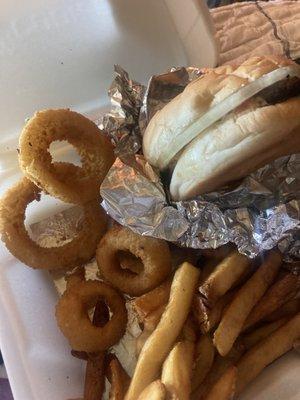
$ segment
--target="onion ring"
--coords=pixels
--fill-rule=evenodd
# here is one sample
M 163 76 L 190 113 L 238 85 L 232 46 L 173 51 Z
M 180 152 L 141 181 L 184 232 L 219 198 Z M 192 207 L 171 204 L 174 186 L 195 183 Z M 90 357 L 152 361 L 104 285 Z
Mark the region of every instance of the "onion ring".
M 56 269 L 71 269 L 88 261 L 94 256 L 97 245 L 106 230 L 107 221 L 106 216 L 99 204 L 99 200 L 93 200 L 83 205 L 84 218 L 81 229 L 75 237 L 69 242 L 61 246 L 45 248 L 41 246 L 30 237 L 24 224 L 25 218 L 25 211 L 28 204 L 34 200 L 39 200 L 41 190 L 26 178 L 23 178 L 13 187 L 7 191 L 0 203 L 0 225 L 1 237 L 6 246 L 11 253 L 22 262 L 33 268 L 58 270 Z
M 105 350 L 117 343 L 125 333 L 127 321 L 127 312 L 124 298 L 112 287 L 102 282 L 89 280 L 75 285 L 65 292 L 59 301 L 56 308 L 56 316 L 59 327 L 64 335 L 68 340 L 72 348 L 79 351 L 96 352 Z M 100 297 L 104 299 L 113 315 L 109 321 L 102 327 L 96 327 L 90 320 L 88 314 L 88 310 L 96 304 Z
M 138 296 L 143 294 L 159 285 L 168 277 L 171 272 L 171 257 L 168 245 L 165 241 L 159 239 L 141 236 L 124 227 L 115 225 L 107 232 L 100 242 L 96 254 L 97 263 L 101 272 L 106 280 L 123 292 L 133 296 Z M 140 273 L 135 274 L 128 270 L 122 269 L 118 255 L 118 251 L 128 251 L 141 260 L 144 267 Z
M 103 394 L 105 390 L 105 380 L 106 358 L 106 351 L 102 351 L 97 353 L 86 353 L 88 356 L 85 375 L 84 392 L 84 400 L 97 400 L 102 399 Z M 103 327 L 109 320 L 109 309 L 103 300 L 98 300 L 95 307 L 93 318 L 93 324 L 97 327 Z
M 122 251 L 118 251 L 118 258 L 120 265 L 123 269 L 126 269 L 136 274 L 140 273 L 143 269 L 143 265 L 140 259 L 136 258 L 133 254 L 126 252 Z
M 93 122 L 82 115 L 67 109 L 49 110 L 37 112 L 29 121 L 22 130 L 19 141 L 20 149 L 19 159 L 21 168 L 25 175 L 39 187 L 51 195 L 69 203 L 82 204 L 99 196 L 99 187 L 114 160 L 113 148 L 110 142 Z M 57 140 L 61 141 L 66 140 L 75 147 L 81 157 L 82 167 L 69 163 L 59 162 L 52 163 L 52 159 L 49 149 L 50 144 Z

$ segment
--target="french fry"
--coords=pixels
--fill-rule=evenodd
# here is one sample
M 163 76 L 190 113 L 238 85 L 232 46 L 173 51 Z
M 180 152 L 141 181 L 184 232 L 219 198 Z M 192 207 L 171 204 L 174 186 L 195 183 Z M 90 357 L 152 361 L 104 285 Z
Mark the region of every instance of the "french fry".
M 247 350 L 249 349 L 268 336 L 275 331 L 285 323 L 287 322 L 288 318 L 282 318 L 282 319 L 269 323 L 266 324 L 261 327 L 258 328 L 252 332 L 243 336 L 242 340 Z
M 294 343 L 300 336 L 300 312 L 272 334 L 252 348 L 243 356 L 237 364 L 238 371 L 236 389 L 236 394 L 240 394 L 247 384 L 253 380 L 265 367 L 291 349 Z
M 247 329 L 263 319 L 263 318 L 277 309 L 286 302 L 290 299 L 294 297 L 300 285 L 300 277 L 292 273 L 288 273 L 280 279 L 275 282 L 267 291 L 265 294 L 255 306 L 247 318 L 244 325 L 243 330 Z
M 255 273 L 251 277 L 238 291 L 236 295 L 225 311 L 220 323 L 214 334 L 214 343 L 219 353 L 224 356 L 229 352 L 233 344 L 240 333 L 247 317 L 254 306 L 263 295 L 274 279 L 278 271 L 281 264 L 281 257 L 279 253 L 275 251 L 271 251 L 267 256 L 265 260 Z
M 236 364 L 237 362 L 243 354 L 245 349 L 243 345 L 240 341 L 236 341 L 236 342 L 228 354 L 224 358 L 218 354 L 215 357 L 214 362 L 210 370 L 203 381 L 198 387 L 192 394 L 192 400 L 205 400 L 207 394 L 226 371 L 230 367 Z
M 174 399 L 189 400 L 191 389 L 191 379 L 192 369 L 194 350 L 194 344 L 190 342 L 186 341 L 184 342 L 178 342 L 173 348 L 166 359 L 163 365 L 161 379 L 162 383 L 165 385 L 169 398 Z
M 85 375 L 84 394 L 84 400 L 99 400 L 102 396 L 104 391 L 105 385 L 105 372 L 104 374 L 105 366 L 105 352 L 101 352 L 98 354 L 90 355 L 87 362 Z
M 143 330 L 141 334 L 136 338 L 135 348 L 136 356 L 138 357 L 145 343 L 151 334 L 152 333 L 151 331 Z
M 129 386 L 130 378 L 124 369 L 116 356 L 112 354 L 110 354 L 107 361 L 108 365 L 106 369 L 106 376 L 109 381 L 111 385 L 109 396 L 109 400 L 123 400 L 126 392 Z M 99 396 L 98 400 L 102 398 Z
M 214 270 L 202 284 L 199 288 L 199 292 L 205 297 L 210 305 L 215 304 L 217 300 L 225 294 L 247 271 L 252 261 L 247 257 L 241 254 L 236 250 L 235 250 L 216 266 Z
M 87 353 L 87 361 L 85 377 L 84 392 L 84 400 L 99 400 L 102 396 L 104 392 L 105 386 L 105 361 L 106 351 L 96 353 Z M 96 304 L 93 316 L 93 325 L 100 327 L 105 325 L 109 319 L 109 310 L 106 304 L 102 301 L 98 301 Z
M 220 322 L 223 311 L 232 299 L 236 291 L 232 290 L 227 293 L 218 300 L 215 305 L 211 308 L 207 305 L 206 300 L 198 294 L 195 295 L 193 305 L 193 313 L 194 317 L 198 324 L 202 333 L 204 334 L 209 332 Z
M 233 366 L 227 369 L 227 370 L 214 385 L 209 392 L 206 397 L 206 400 L 231 400 L 233 397 L 235 392 L 235 388 L 237 377 L 237 368 Z
M 136 355 L 139 355 L 146 341 L 151 334 L 154 330 L 159 322 L 161 316 L 165 309 L 165 306 L 162 306 L 154 311 L 145 318 L 144 323 L 144 329 L 142 333 L 138 337 L 136 340 Z M 178 340 L 187 340 L 192 342 L 196 342 L 196 328 L 194 323 L 191 318 L 187 318 L 186 322 L 185 322 L 181 332 L 179 336 Z
M 192 318 L 189 316 L 186 321 L 182 329 L 182 331 L 178 339 L 180 341 L 189 341 L 193 343 L 196 342 L 197 337 L 196 330 L 196 325 Z
M 171 287 L 170 298 L 165 310 L 156 329 L 148 339 L 145 344 L 141 352 L 126 396 L 126 400 L 136 400 L 141 393 L 156 377 L 165 359 L 179 334 L 188 315 L 192 301 L 195 289 L 199 279 L 200 271 L 189 263 L 184 263 L 176 270 Z
M 270 322 L 280 319 L 284 317 L 289 317 L 294 315 L 300 311 L 300 298 L 296 298 L 291 300 L 290 300 L 286 303 L 282 305 L 279 309 L 273 312 L 265 317 L 264 320 Z
M 168 280 L 156 288 L 149 292 L 143 295 L 132 300 L 131 303 L 134 309 L 138 315 L 140 322 L 143 322 L 146 317 L 158 308 L 167 303 L 169 299 L 170 293 L 171 284 L 171 280 Z
M 208 335 L 202 335 L 196 345 L 195 354 L 196 352 L 196 358 L 194 367 L 192 375 L 192 379 L 191 383 L 193 392 L 202 382 L 209 371 L 213 363 L 215 353 L 215 349 L 213 345 L 211 337 Z
M 210 260 L 212 259 L 217 261 L 221 261 L 231 253 L 233 249 L 233 246 L 229 244 L 227 244 L 214 249 L 203 249 L 201 252 L 203 256 L 208 258 Z
M 206 301 L 201 295 L 197 293 L 194 297 L 193 301 L 192 310 L 193 315 L 198 325 L 202 332 L 203 330 L 202 325 L 206 324 L 209 318 L 209 315 L 211 311 L 211 307 L 209 307 Z
M 203 267 L 201 271 L 201 281 L 200 279 L 201 284 L 208 278 L 215 269 L 219 262 L 217 259 L 209 259 L 207 260 L 206 260 Z
M 154 331 L 160 320 L 163 313 L 164 313 L 166 306 L 167 305 L 162 305 L 153 311 L 145 317 L 143 322 L 144 326 L 144 329 L 150 331 L 150 332 Z
M 166 398 L 166 393 L 167 395 L 166 389 L 164 385 L 160 380 L 156 380 L 147 386 L 143 391 L 138 398 L 138 400 L 165 400 Z

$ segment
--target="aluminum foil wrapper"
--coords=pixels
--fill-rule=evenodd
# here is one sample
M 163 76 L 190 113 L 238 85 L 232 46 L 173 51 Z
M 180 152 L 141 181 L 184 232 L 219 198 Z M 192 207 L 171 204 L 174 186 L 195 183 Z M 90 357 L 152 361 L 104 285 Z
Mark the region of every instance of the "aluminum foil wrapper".
M 44 247 L 53 247 L 61 245 L 71 240 L 76 234 L 82 225 L 83 212 L 79 206 L 75 206 L 49 217 L 30 226 L 28 229 L 30 236 L 40 245 Z M 126 331 L 119 343 L 114 346 L 111 350 L 118 358 L 129 375 L 132 376 L 137 362 L 136 353 L 136 338 L 142 333 L 138 320 L 137 315 L 133 308 L 131 300 L 127 295 L 126 300 L 126 305 L 128 313 L 128 322 Z M 83 266 L 75 267 L 73 271 L 63 272 L 65 271 L 44 271 L 50 275 L 50 280 L 52 280 L 59 295 L 62 295 L 66 289 L 66 278 L 78 268 L 85 268 L 85 280 L 102 280 L 96 260 L 94 259 Z M 175 268 L 183 262 L 191 257 L 190 250 L 179 248 L 172 249 L 172 265 Z M 109 384 L 107 381 L 104 399 L 109 399 Z
M 141 153 L 142 134 L 152 116 L 173 98 L 181 92 L 189 82 L 202 75 L 202 71 L 196 68 L 176 68 L 164 74 L 151 77 L 147 87 L 130 80 L 127 73 L 119 67 L 115 67 L 117 75 L 109 91 L 112 100 L 113 108 L 111 112 L 104 116 L 101 127 L 107 131 L 116 145 L 117 158 L 101 187 L 101 195 L 103 199 L 103 206 L 111 217 L 120 223 L 143 235 L 148 235 L 172 241 L 181 246 L 199 249 L 215 248 L 230 242 L 236 244 L 239 251 L 252 258 L 261 252 L 272 248 L 277 245 L 283 254 L 285 261 L 292 262 L 300 259 L 300 154 L 281 158 L 265 166 L 244 179 L 234 189 L 230 188 L 200 196 L 193 200 L 175 203 L 170 201 L 166 183 L 159 173 L 148 164 Z
M 30 236 L 43 247 L 52 247 L 61 245 L 71 240 L 80 228 L 83 215 L 81 207 L 75 206 L 45 219 L 30 226 Z M 127 301 L 128 319 L 127 329 L 125 334 L 118 344 L 111 349 L 117 356 L 123 366 L 131 377 L 137 361 L 135 355 L 136 338 L 138 337 L 141 331 L 136 314 L 133 309 L 130 301 Z M 53 281 L 59 295 L 62 295 L 66 289 L 66 277 L 74 271 L 65 272 L 59 271 L 50 271 L 50 277 Z M 85 278 L 88 280 L 101 280 L 101 276 L 95 259 L 83 266 L 85 270 Z M 109 385 L 107 381 L 105 397 L 103 398 L 108 399 Z
M 144 86 L 130 79 L 127 72 L 122 69 L 119 65 L 115 65 L 116 77 L 108 91 L 111 101 L 112 107 L 111 111 L 105 115 L 99 125 L 100 129 L 104 129 L 109 136 L 112 142 L 116 146 L 115 150 L 116 154 L 123 154 L 137 152 L 141 147 L 141 138 L 139 130 L 139 118 L 140 110 L 144 96 L 145 90 Z

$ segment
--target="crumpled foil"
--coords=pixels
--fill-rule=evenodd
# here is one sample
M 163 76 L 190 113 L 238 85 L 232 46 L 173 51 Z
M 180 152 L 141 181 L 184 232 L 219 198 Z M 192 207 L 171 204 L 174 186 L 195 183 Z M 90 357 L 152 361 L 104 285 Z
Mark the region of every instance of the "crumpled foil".
M 272 248 L 277 245 L 284 256 L 285 261 L 290 262 L 300 260 L 300 154 L 281 158 L 265 166 L 244 179 L 234 189 L 230 188 L 200 196 L 190 201 L 174 202 L 170 201 L 167 187 L 159 172 L 150 166 L 141 153 L 142 134 L 152 116 L 174 97 L 180 93 L 191 80 L 201 76 L 202 71 L 196 68 L 175 68 L 164 74 L 151 77 L 147 87 L 129 79 L 128 74 L 121 67 L 114 67 L 117 75 L 109 91 L 113 106 L 112 112 L 104 116 L 101 127 L 106 130 L 116 145 L 117 158 L 102 184 L 100 192 L 103 199 L 103 205 L 109 215 L 120 223 L 143 235 L 148 235 L 168 240 L 183 246 L 198 249 L 216 248 L 230 242 L 235 243 L 240 252 L 252 258 L 261 252 Z
M 112 142 L 116 146 L 115 150 L 116 154 L 123 154 L 137 152 L 141 147 L 141 137 L 139 131 L 139 118 L 140 110 L 144 96 L 145 88 L 144 86 L 130 79 L 127 72 L 123 70 L 120 66 L 116 65 L 115 67 L 116 77 L 108 91 L 111 100 L 112 108 L 110 112 L 104 115 L 99 127 L 107 132 Z
M 28 229 L 31 238 L 37 242 L 40 246 L 47 247 L 53 247 L 62 245 L 71 240 L 78 232 L 82 226 L 83 212 L 81 206 L 74 206 L 31 225 Z M 128 322 L 126 331 L 120 342 L 113 346 L 112 351 L 114 352 L 129 375 L 132 376 L 137 362 L 136 351 L 136 340 L 142 331 L 138 319 L 137 314 L 134 310 L 129 296 L 126 296 L 126 305 L 128 313 Z M 66 289 L 66 279 L 68 275 L 73 273 L 78 266 L 72 271 L 44 271 L 49 274 L 59 295 L 62 295 Z M 96 260 L 94 259 L 84 265 L 85 275 L 85 280 L 102 280 Z M 175 268 L 190 257 L 189 250 L 180 248 L 174 248 L 171 255 L 173 268 Z M 104 399 L 108 399 L 109 385 L 107 381 Z
M 71 240 L 76 234 L 80 228 L 83 215 L 81 207 L 75 206 L 49 217 L 30 226 L 30 236 L 39 244 L 44 247 L 53 247 L 61 245 Z M 128 322 L 126 332 L 118 344 L 113 347 L 113 351 L 117 356 L 123 366 L 129 375 L 132 375 L 137 361 L 135 355 L 136 339 L 141 332 L 137 316 L 133 309 L 130 301 L 126 301 L 126 305 L 128 313 Z M 54 284 L 59 295 L 62 295 L 66 289 L 66 276 L 74 271 L 49 271 L 50 275 L 53 280 Z M 85 269 L 85 278 L 88 280 L 101 280 L 96 260 L 94 259 L 82 267 Z M 107 383 L 104 399 L 108 399 L 109 386 Z

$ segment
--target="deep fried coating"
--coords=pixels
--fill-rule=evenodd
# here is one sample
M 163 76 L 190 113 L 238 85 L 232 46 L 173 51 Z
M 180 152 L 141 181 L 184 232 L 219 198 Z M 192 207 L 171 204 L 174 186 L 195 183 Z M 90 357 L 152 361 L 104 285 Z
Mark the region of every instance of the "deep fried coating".
M 106 280 L 123 292 L 133 296 L 138 296 L 143 294 L 159 285 L 168 277 L 171 272 L 171 258 L 168 244 L 164 241 L 159 239 L 147 237 L 136 234 L 129 229 L 116 225 L 111 228 L 101 240 L 97 249 L 96 257 L 99 268 Z M 144 266 L 143 270 L 140 273 L 136 274 L 131 271 L 123 269 L 120 264 L 118 256 L 118 251 L 128 251 L 141 260 Z
M 99 196 L 99 187 L 114 160 L 113 148 L 110 142 L 94 123 L 82 115 L 67 109 L 47 110 L 37 112 L 29 121 L 22 130 L 19 141 L 20 149 L 19 160 L 21 168 L 25 175 L 39 187 L 51 195 L 69 203 L 82 204 Z M 51 142 L 65 140 L 75 147 L 81 157 L 82 167 L 62 162 L 53 162 L 49 149 Z
M 44 269 L 71 269 L 88 261 L 93 257 L 98 243 L 106 229 L 107 219 L 105 214 L 99 204 L 99 200 L 93 200 L 83 205 L 83 211 L 84 215 L 80 230 L 76 236 L 69 242 L 60 246 L 54 247 L 42 247 L 30 237 L 24 224 L 26 207 L 31 202 L 35 200 L 39 200 L 41 190 L 26 178 L 23 178 L 13 187 L 7 191 L 0 203 L 0 224 L 1 238 L 10 252 L 22 262 L 27 265 L 33 268 Z
M 114 354 L 109 354 L 107 358 L 107 362 L 108 364 L 106 370 L 106 375 L 111 385 L 110 389 L 109 398 L 111 400 L 124 400 L 125 395 L 130 383 L 130 378 L 118 359 Z
M 103 394 L 105 390 L 105 365 L 106 351 L 102 351 L 97 353 L 86 353 L 88 357 L 87 360 L 84 389 L 84 400 L 98 400 L 102 399 Z M 98 327 L 103 327 L 109 320 L 109 310 L 105 302 L 100 300 L 96 304 L 93 317 L 93 324 Z
M 73 286 L 63 294 L 58 303 L 56 309 L 56 316 L 59 328 L 67 339 L 74 350 L 90 352 L 97 352 L 105 350 L 117 343 L 125 333 L 127 321 L 127 312 L 124 298 L 114 289 L 110 286 L 102 282 L 96 281 L 85 281 Z M 95 326 L 91 321 L 88 314 L 88 310 L 95 306 L 99 298 L 103 299 L 108 306 L 112 315 L 109 321 L 102 327 Z

